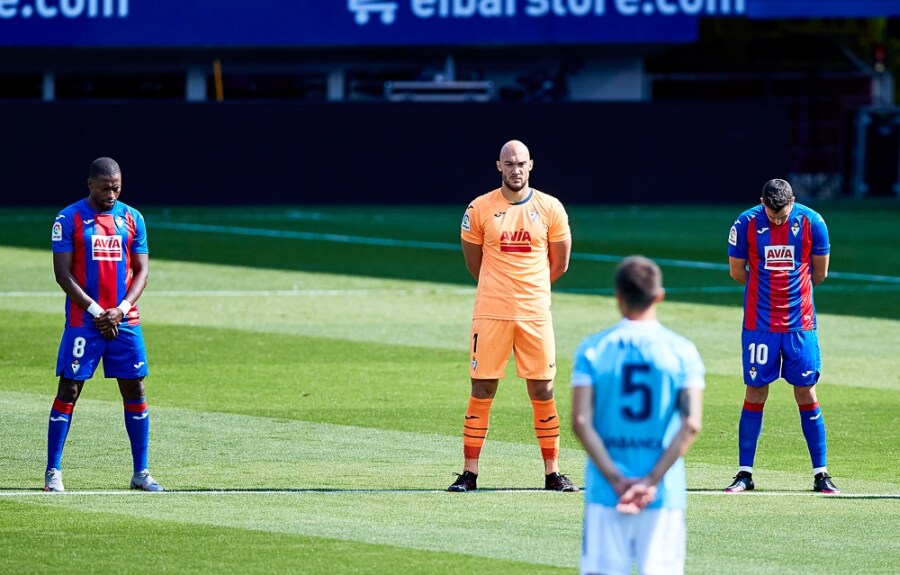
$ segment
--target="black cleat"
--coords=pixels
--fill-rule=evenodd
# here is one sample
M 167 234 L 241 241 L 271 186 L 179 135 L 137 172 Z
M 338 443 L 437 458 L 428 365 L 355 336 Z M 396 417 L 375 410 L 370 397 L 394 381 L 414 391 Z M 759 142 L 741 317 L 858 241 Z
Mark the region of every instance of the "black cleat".
M 468 492 L 477 490 L 477 474 L 468 471 L 464 471 L 463 474 L 457 474 L 457 478 L 452 485 L 448 487 L 447 492 Z
M 564 492 L 578 492 L 579 488 L 575 485 L 564 475 L 558 472 L 554 472 L 545 476 L 545 490 Z
M 740 471 L 734 478 L 734 482 L 723 490 L 727 493 L 740 493 L 746 491 L 754 490 L 755 488 L 751 473 L 744 471 Z
M 822 472 L 814 476 L 814 484 L 813 491 L 825 494 L 839 494 L 842 492 L 836 486 L 827 472 Z

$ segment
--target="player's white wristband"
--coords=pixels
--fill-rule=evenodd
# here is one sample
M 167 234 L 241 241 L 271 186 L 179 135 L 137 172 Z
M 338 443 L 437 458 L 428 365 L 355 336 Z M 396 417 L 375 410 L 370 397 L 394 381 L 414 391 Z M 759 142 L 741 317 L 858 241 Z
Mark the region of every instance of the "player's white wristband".
M 124 298 L 117 307 L 123 312 L 123 317 L 127 317 L 130 311 L 133 306 L 132 303 L 125 299 Z
M 104 311 L 100 305 L 93 301 L 92 300 L 86 311 L 96 318 Z

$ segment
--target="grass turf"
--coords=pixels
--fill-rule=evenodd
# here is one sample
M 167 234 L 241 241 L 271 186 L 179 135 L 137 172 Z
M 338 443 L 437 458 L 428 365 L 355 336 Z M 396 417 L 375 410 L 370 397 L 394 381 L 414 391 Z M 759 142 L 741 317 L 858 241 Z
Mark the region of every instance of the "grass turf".
M 62 320 L 62 296 L 53 282 L 47 250 L 0 247 L 0 493 L 0 573 L 44 572 L 63 561 L 76 572 L 134 572 L 572 573 L 578 564 L 581 497 L 540 492 L 540 465 L 526 393 L 511 369 L 498 397 L 482 466 L 481 493 L 460 497 L 442 492 L 461 464 L 459 429 L 468 389 L 465 352 L 473 291 L 458 250 L 332 242 L 320 236 L 267 238 L 156 228 L 147 209 L 153 255 L 151 284 L 140 303 L 151 362 L 148 395 L 152 416 L 151 462 L 155 477 L 174 492 L 157 496 L 126 491 L 130 462 L 116 384 L 95 377 L 84 389 L 64 458 L 66 495 L 40 494 L 47 415 L 55 388 L 52 371 Z M 693 302 L 692 288 L 726 286 L 727 272 L 663 266 L 668 280 L 685 289 L 661 308 L 661 320 L 696 341 L 708 368 L 704 431 L 689 455 L 688 573 L 720 573 L 739 565 L 745 573 L 891 573 L 900 548 L 894 536 L 900 526 L 900 483 L 896 476 L 899 395 L 897 293 L 888 281 L 840 280 L 848 286 L 879 286 L 878 298 L 836 297 L 824 305 L 817 289 L 825 368 L 819 395 L 828 424 L 830 470 L 849 497 L 812 496 L 809 463 L 789 389 L 781 382 L 772 389 L 757 461 L 758 493 L 726 498 L 718 494 L 734 473 L 737 419 L 743 390 L 739 380 L 739 293 L 723 292 L 710 299 L 729 299 L 727 306 Z M 232 227 L 254 221 L 257 229 L 454 244 L 458 215 L 453 209 L 366 210 L 291 211 L 277 223 L 264 218 L 265 210 L 153 212 L 169 222 Z M 641 251 L 654 257 L 714 262 L 722 259 L 721 220 L 734 209 L 690 210 L 681 219 L 663 207 L 646 244 L 625 250 L 645 234 L 624 235 L 621 252 L 608 238 L 627 231 L 618 210 L 595 209 L 592 228 L 580 209 L 571 209 L 578 252 L 615 254 Z M 553 297 L 560 366 L 557 391 L 561 414 L 568 414 L 570 357 L 581 337 L 617 318 L 610 297 L 580 293 L 605 289 L 613 264 L 574 260 L 568 292 Z M 852 205 L 846 217 L 821 209 L 831 227 L 832 243 L 852 253 L 887 253 L 888 228 L 897 211 L 879 209 L 861 213 Z M 580 484 L 583 458 L 571 433 L 563 433 L 563 469 Z M 844 268 L 836 251 L 832 270 L 891 276 L 890 262 L 849 261 Z M 22 233 L 0 239 L 11 245 L 35 243 L 26 213 L 0 213 L 0 220 L 22 219 Z M 692 241 L 675 234 L 686 220 L 700 238 L 696 254 L 679 251 Z

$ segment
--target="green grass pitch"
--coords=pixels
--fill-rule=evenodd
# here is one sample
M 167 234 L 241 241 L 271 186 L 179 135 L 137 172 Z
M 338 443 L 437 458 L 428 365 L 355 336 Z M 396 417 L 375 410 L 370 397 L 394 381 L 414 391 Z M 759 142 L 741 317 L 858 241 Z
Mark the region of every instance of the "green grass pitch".
M 66 494 L 43 494 L 47 418 L 56 385 L 53 369 L 62 326 L 64 297 L 53 281 L 48 241 L 54 209 L 0 209 L 0 540 L 0 573 L 280 573 L 569 574 L 577 572 L 581 540 L 581 496 L 542 492 L 542 471 L 526 391 L 511 367 L 498 393 L 476 494 L 444 493 L 461 467 L 461 426 L 468 390 L 466 349 L 474 288 L 457 245 L 462 207 L 294 207 L 146 209 L 152 260 L 150 285 L 140 302 L 151 365 L 147 386 L 151 418 L 151 470 L 169 492 L 157 495 L 127 491 L 131 462 L 115 382 L 96 377 L 85 386 L 63 458 Z M 669 296 L 660 311 L 661 321 L 696 341 L 708 369 L 704 429 L 688 457 L 688 573 L 804 574 L 897 573 L 900 568 L 900 294 L 897 252 L 900 206 L 895 202 L 843 202 L 815 205 L 828 222 L 832 245 L 831 276 L 816 292 L 824 366 L 818 394 L 828 426 L 829 469 L 846 496 L 814 496 L 808 456 L 788 384 L 773 384 L 756 463 L 757 492 L 730 497 L 720 494 L 735 472 L 737 423 L 743 394 L 739 357 L 741 288 L 727 277 L 725 239 L 732 221 L 746 206 L 569 207 L 574 239 L 571 271 L 555 286 L 554 313 L 558 350 L 557 398 L 563 419 L 562 468 L 577 484 L 583 481 L 583 454 L 569 428 L 571 355 L 582 337 L 617 320 L 610 288 L 613 267 L 620 256 L 639 252 L 661 261 Z M 122 198 L 141 209 L 140 198 Z

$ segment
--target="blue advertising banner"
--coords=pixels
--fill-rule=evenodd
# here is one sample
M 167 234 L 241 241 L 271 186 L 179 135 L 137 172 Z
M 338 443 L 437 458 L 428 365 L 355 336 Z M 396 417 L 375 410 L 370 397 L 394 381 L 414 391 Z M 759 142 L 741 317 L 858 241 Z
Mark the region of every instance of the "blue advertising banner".
M 699 18 L 729 16 L 760 18 L 900 15 L 900 0 L 327 0 L 0 0 L 0 46 L 159 47 L 266 47 L 520 45 L 677 43 L 696 40 Z
M 900 16 L 900 1 L 896 0 L 747 0 L 747 15 L 752 18 L 815 18 L 838 17 L 881 17 Z
M 216 46 L 227 47 L 466 45 L 615 44 L 687 42 L 695 40 L 700 16 L 744 14 L 746 0 L 329 0 L 210 0 L 187 2 L 180 0 L 0 0 L 0 46 L 182 47 Z

